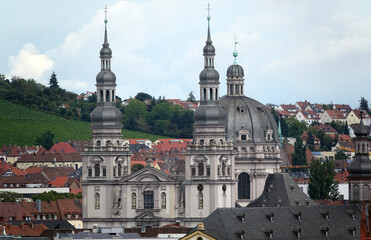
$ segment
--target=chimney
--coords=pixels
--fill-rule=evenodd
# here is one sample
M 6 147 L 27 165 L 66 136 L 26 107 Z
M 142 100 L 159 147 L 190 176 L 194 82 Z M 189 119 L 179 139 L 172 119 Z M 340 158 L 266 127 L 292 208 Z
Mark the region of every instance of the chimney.
M 36 210 L 37 208 L 38 212 L 41 212 L 42 208 L 41 210 L 41 200 L 40 199 L 36 199 Z

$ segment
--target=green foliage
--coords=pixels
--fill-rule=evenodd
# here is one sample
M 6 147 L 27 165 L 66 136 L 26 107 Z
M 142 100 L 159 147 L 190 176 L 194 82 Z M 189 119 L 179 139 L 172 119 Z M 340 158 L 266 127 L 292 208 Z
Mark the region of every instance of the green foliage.
M 314 128 L 311 129 L 311 130 L 316 137 L 319 138 L 321 145 L 321 151 L 330 151 L 332 146 L 334 146 L 336 141 L 331 137 L 323 132 L 322 130 Z
M 59 88 L 58 82 L 56 76 L 55 72 L 53 70 L 53 72 L 49 81 L 49 84 L 50 88 Z
M 133 165 L 131 169 L 132 173 L 136 172 L 145 167 L 141 164 L 137 163 L 136 163 L 134 164 Z
M 147 100 L 152 100 L 153 98 L 152 96 L 148 94 L 143 92 L 139 92 L 135 97 L 135 99 L 140 101 L 143 102 Z
M 35 137 L 48 130 L 52 130 L 55 135 L 54 141 L 61 142 L 71 140 L 87 140 L 91 139 L 91 130 L 88 122 L 74 120 L 70 120 L 40 111 L 29 108 L 0 99 L 0 146 L 4 145 L 15 144 L 23 146 L 26 145 L 30 146 L 35 144 Z M 137 139 L 148 139 L 152 141 L 167 137 L 140 132 L 127 130 L 123 129 L 122 132 L 124 138 Z
M 363 97 L 361 97 L 359 109 L 365 110 L 368 114 L 371 114 L 369 107 L 368 101 Z
M 44 147 L 45 149 L 50 150 L 50 149 L 54 144 L 54 139 L 55 135 L 49 130 L 48 130 L 44 132 L 39 136 L 37 138 L 36 136 L 35 145 L 40 145 Z
M 349 134 L 349 132 L 348 128 L 347 123 L 343 123 L 339 121 L 332 121 L 330 125 L 337 131 L 339 132 L 337 133 L 341 133 L 346 134 L 347 131 Z
M 195 103 L 196 101 L 196 99 L 193 93 L 193 92 L 192 90 L 189 94 L 189 97 L 187 99 L 188 102 L 192 102 Z
M 347 159 L 348 158 L 346 154 L 345 154 L 343 150 L 338 150 L 335 154 L 335 159 L 338 160 L 343 159 Z
M 306 146 L 304 146 L 302 139 L 299 137 L 297 137 L 296 139 L 295 146 L 294 144 L 295 151 L 292 155 L 292 165 L 300 166 L 307 165 L 306 152 Z M 298 171 L 302 171 L 303 169 L 300 168 L 299 170 L 299 168 L 294 170 Z
M 312 151 L 314 150 L 314 140 L 313 133 L 310 131 L 308 131 L 307 135 L 307 139 L 306 143 L 309 149 Z
M 23 196 L 20 194 L 13 192 L 6 191 L 2 191 L 1 193 L 0 191 L 0 201 L 3 202 L 14 202 L 18 199 L 22 198 Z
M 286 122 L 288 126 L 288 136 L 290 137 L 294 137 L 296 138 L 302 135 L 304 131 L 308 130 L 307 129 L 307 126 L 305 122 L 301 122 L 297 120 L 294 116 L 291 117 L 286 119 Z
M 310 180 L 308 188 L 308 192 L 310 197 L 315 200 L 320 199 L 326 199 L 339 200 L 338 183 L 334 179 L 335 174 L 334 167 L 335 166 L 333 161 L 329 160 L 316 159 L 312 161 L 310 168 Z
M 51 190 L 53 191 L 46 192 L 33 196 L 31 200 L 36 201 L 36 199 L 40 199 L 42 201 L 55 201 L 58 199 L 82 199 L 82 195 L 81 193 L 74 195 L 76 194 L 66 193 L 56 193 L 58 192 Z

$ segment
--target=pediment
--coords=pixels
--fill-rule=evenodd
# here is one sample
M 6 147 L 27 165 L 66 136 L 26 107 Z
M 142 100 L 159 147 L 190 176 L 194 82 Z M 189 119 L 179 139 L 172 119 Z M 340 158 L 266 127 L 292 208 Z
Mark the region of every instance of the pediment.
M 150 211 L 146 211 L 142 212 L 134 218 L 137 220 L 145 220 L 149 219 L 147 220 L 152 219 L 150 220 L 156 219 L 154 220 L 160 219 L 160 218 L 156 216 Z
M 141 182 L 171 182 L 175 181 L 175 180 L 165 173 L 155 168 L 151 168 L 145 167 L 134 173 L 122 179 L 122 182 L 134 182 L 136 183 Z

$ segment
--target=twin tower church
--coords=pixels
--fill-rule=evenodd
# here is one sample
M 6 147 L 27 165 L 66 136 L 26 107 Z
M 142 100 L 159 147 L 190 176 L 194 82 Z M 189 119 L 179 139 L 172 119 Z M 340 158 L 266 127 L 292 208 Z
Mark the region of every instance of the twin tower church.
M 204 67 L 199 76 L 200 104 L 194 113 L 194 126 L 193 141 L 189 144 L 185 153 L 185 174 L 173 176 L 154 168 L 152 160 L 147 160 L 147 166 L 132 174 L 129 147 L 121 142 L 122 114 L 116 107 L 115 100 L 116 76 L 111 70 L 112 51 L 109 47 L 107 36 L 107 19 L 105 23 L 104 43 L 100 52 L 101 70 L 96 77 L 97 97 L 97 105 L 91 115 L 92 140 L 83 153 L 83 215 L 84 227 L 91 229 L 94 225 L 116 227 L 134 227 L 147 226 L 156 227 L 180 221 L 181 225 L 192 227 L 218 208 L 244 206 L 261 195 L 268 174 L 279 172 L 282 161 L 277 126 L 268 108 L 259 102 L 244 95 L 244 70 L 236 62 L 227 69 L 227 94 L 220 99 L 219 84 L 219 74 L 214 67 L 215 48 L 212 43 L 210 31 L 210 17 L 208 17 L 208 27 L 206 44 L 203 49 Z

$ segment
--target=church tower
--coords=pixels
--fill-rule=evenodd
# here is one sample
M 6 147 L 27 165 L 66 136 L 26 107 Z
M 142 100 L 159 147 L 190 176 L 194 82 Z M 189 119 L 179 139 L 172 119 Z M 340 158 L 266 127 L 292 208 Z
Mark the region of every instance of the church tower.
M 131 163 L 129 151 L 129 147 L 121 143 L 122 133 L 122 114 L 116 106 L 116 98 L 115 94 L 116 86 L 116 76 L 111 70 L 111 65 L 112 51 L 109 47 L 107 36 L 107 16 L 104 21 L 105 23 L 104 42 L 100 51 L 101 69 L 96 78 L 97 96 L 97 105 L 91 114 L 92 141 L 84 150 L 82 154 L 83 168 L 82 182 L 83 190 L 83 215 L 84 227 L 92 227 L 93 222 L 102 226 L 109 225 L 106 219 L 113 219 L 121 216 L 122 211 L 125 211 L 122 206 L 122 192 L 119 183 L 120 179 L 130 174 L 131 168 Z M 99 222 L 105 218 L 106 222 Z
M 351 203 L 355 203 L 370 202 L 371 171 L 371 161 L 369 157 L 369 132 L 364 124 L 363 119 L 363 112 L 361 112 L 361 119 L 360 123 L 358 127 L 354 132 L 356 136 L 355 141 L 355 155 L 352 162 L 349 164 L 348 169 L 349 174 L 348 178 L 349 184 L 349 197 Z
M 208 28 L 206 45 L 203 49 L 204 63 L 204 68 L 199 75 L 200 95 L 200 104 L 194 114 L 194 133 L 192 143 L 187 147 L 185 165 L 185 181 L 183 182 L 185 186 L 185 217 L 193 219 L 196 222 L 207 216 L 217 208 L 222 207 L 233 207 L 235 191 L 234 163 L 233 146 L 226 142 L 225 121 L 225 114 L 219 103 L 219 75 L 214 66 L 215 48 L 212 44 L 210 30 L 210 16 L 208 16 Z

